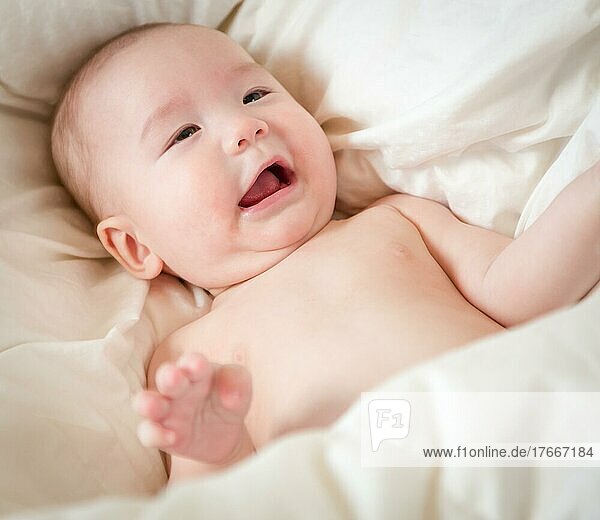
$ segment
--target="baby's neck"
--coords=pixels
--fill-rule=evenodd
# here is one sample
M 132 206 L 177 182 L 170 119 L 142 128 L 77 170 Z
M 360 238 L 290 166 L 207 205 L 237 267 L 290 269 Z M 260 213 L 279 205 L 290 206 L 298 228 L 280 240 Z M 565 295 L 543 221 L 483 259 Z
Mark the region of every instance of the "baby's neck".
M 219 288 L 205 289 L 213 298 L 213 300 L 218 297 L 221 300 L 226 299 L 228 294 L 231 292 L 235 292 L 235 289 L 241 287 L 254 278 L 259 275 L 256 275 L 246 280 L 226 286 Z
M 231 289 L 241 287 L 251 280 L 265 273 L 295 253 L 307 242 L 311 241 L 314 237 L 313 235 L 309 238 L 304 238 L 288 247 L 289 249 L 287 253 L 275 263 L 269 267 L 245 280 L 231 285 L 218 288 L 204 289 L 214 298 L 220 296 L 223 300 L 223 293 L 230 292 Z M 323 226 L 319 231 L 320 232 L 327 226 Z
M 214 298 L 218 296 L 222 293 L 228 290 L 231 286 L 229 286 L 227 287 L 220 288 L 214 289 L 209 289 L 208 291 L 210 295 Z

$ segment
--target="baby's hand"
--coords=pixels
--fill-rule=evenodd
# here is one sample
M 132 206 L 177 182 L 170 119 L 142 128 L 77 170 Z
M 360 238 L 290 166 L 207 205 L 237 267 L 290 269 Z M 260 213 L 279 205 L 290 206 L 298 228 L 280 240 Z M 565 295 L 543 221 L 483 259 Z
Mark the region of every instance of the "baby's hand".
M 166 363 L 159 367 L 156 374 L 156 391 L 145 390 L 136 395 L 133 402 L 134 410 L 145 419 L 138 427 L 138 437 L 143 445 L 158 448 L 171 454 L 211 464 L 226 464 L 235 459 L 247 434 L 244 423 L 251 401 L 251 378 L 247 370 L 239 365 L 219 365 L 210 363 L 203 355 L 189 353 L 183 355 L 176 364 Z

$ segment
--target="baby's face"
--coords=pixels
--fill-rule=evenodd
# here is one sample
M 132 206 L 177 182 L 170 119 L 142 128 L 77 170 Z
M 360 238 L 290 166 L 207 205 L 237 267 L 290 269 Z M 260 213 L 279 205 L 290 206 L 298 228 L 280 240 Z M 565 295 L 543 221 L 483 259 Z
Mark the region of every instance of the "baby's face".
M 197 27 L 179 27 L 157 30 L 110 59 L 86 93 L 81 112 L 90 129 L 87 138 L 117 194 L 117 212 L 129 219 L 136 239 L 161 258 L 168 270 L 195 284 L 210 289 L 225 287 L 257 275 L 276 264 L 325 226 L 332 214 L 336 191 L 335 168 L 331 149 L 320 126 L 265 69 L 256 64 L 244 50 L 221 33 Z

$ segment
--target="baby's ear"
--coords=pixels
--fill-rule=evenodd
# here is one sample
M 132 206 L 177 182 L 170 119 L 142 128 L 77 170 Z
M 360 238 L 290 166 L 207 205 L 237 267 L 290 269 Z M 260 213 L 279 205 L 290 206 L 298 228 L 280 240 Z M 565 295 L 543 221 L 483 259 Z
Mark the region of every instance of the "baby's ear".
M 97 234 L 104 247 L 118 262 L 136 278 L 149 280 L 154 278 L 161 273 L 163 266 L 163 261 L 146 246 L 138 240 L 130 220 L 123 216 L 108 217 L 97 225 Z

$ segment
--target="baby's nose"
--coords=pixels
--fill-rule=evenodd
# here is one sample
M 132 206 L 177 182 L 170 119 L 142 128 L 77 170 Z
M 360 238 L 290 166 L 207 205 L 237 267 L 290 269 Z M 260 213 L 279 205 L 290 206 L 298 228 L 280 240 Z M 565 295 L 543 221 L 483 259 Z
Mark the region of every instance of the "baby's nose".
M 247 117 L 238 119 L 232 127 L 232 132 L 225 139 L 223 144 L 226 153 L 233 155 L 240 153 L 253 144 L 259 139 L 267 136 L 269 132 L 269 128 L 265 121 L 259 119 Z

